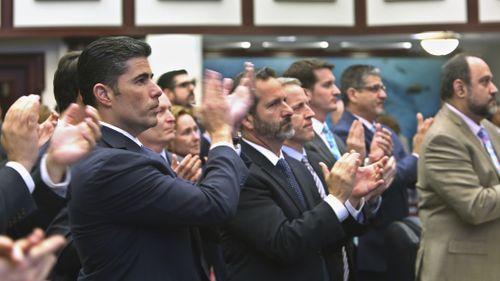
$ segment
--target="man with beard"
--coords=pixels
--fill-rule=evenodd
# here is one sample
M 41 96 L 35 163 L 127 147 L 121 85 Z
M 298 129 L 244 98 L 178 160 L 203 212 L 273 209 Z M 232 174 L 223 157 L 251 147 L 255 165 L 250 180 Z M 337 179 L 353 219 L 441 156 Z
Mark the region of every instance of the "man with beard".
M 167 72 L 160 76 L 157 83 L 167 96 L 173 105 L 178 105 L 183 107 L 189 110 L 192 110 L 195 100 L 194 89 L 196 84 L 194 79 L 189 76 L 187 70 L 181 69 Z
M 463 54 L 459 54 L 451 59 L 443 66 L 441 81 L 441 97 L 444 103 L 422 144 L 423 148 L 418 163 L 418 171 L 419 213 L 423 227 L 422 238 L 417 258 L 417 280 L 456 280 L 496 280 L 500 274 L 498 264 L 500 257 L 500 134 L 497 128 L 485 119 L 497 111 L 495 100 L 497 89 L 492 80 L 493 76 L 488 65 L 480 58 Z
M 291 120 L 293 111 L 286 101 L 287 96 L 278 80 L 274 76 L 274 71 L 265 68 L 257 72 L 255 79 L 255 102 L 242 122 L 242 131 L 241 152 L 251 160 L 250 173 L 242 190 L 236 216 L 223 230 L 223 247 L 229 280 L 343 280 L 336 256 L 342 244 L 361 228 L 354 218 L 359 212 L 357 203 L 349 204 L 351 194 L 367 195 L 352 189 L 360 161 L 358 153 L 345 153 L 330 171 L 322 164 L 325 182 L 329 194 L 322 199 L 319 194 L 312 175 L 303 164 L 280 151 L 284 141 L 295 135 Z M 367 192 L 372 190 L 382 183 L 379 172 L 374 172 L 369 175 L 363 187 L 371 186 Z

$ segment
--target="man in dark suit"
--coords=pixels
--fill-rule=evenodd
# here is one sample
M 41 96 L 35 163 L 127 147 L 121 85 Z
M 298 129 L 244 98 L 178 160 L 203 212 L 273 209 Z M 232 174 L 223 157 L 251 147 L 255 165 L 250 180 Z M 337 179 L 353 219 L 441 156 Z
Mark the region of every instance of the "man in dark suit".
M 306 94 L 299 81 L 295 78 L 283 78 L 277 78 L 281 83 L 284 91 L 287 97 L 287 104 L 292 108 L 293 114 L 291 120 L 295 133 L 293 137 L 284 141 L 283 152 L 304 164 L 313 177 L 320 198 L 326 197 L 328 193 L 321 169 L 319 165 L 320 162 L 326 163 L 333 157 L 329 149 L 324 157 L 313 151 L 306 149 L 305 145 L 313 139 L 315 134 L 312 125 L 312 119 L 315 114 L 309 106 L 309 99 Z M 353 246 L 350 240 L 343 245 L 337 256 L 338 265 L 342 265 L 340 272 L 342 272 L 343 280 L 349 280 L 349 276 L 354 281 L 355 268 L 353 258 Z M 353 195 L 349 198 L 349 202 L 353 202 L 362 206 L 363 215 L 357 215 L 357 221 L 365 225 L 374 217 L 375 213 L 364 201 L 370 201 L 372 197 L 377 197 L 384 189 L 381 184 L 380 187 L 367 194 L 362 200 L 362 202 L 356 202 L 360 198 L 357 194 Z M 358 168 L 358 172 L 364 173 L 373 169 L 382 168 L 385 158 L 380 163 Z M 359 182 L 359 180 L 355 182 L 354 190 L 358 190 L 355 185 L 363 185 L 367 182 Z M 359 129 L 354 125 L 352 130 L 362 130 L 361 125 L 358 124 Z M 355 137 L 353 132 L 350 137 Z M 361 133 L 358 137 L 363 137 Z
M 71 109 L 72 118 L 66 118 L 61 121 L 72 126 L 62 124 L 54 132 L 54 138 L 41 158 L 39 168 L 34 174 L 29 173 L 37 161 L 39 136 L 38 132 L 39 96 L 31 95 L 19 98 L 8 110 L 2 129 L 1 140 L 7 154 L 8 162 L 0 168 L 1 181 L 0 186 L 0 233 L 15 225 L 37 209 L 49 211 L 55 215 L 59 209 L 64 205 L 66 189 L 70 179 L 68 166 L 83 157 L 95 145 L 95 139 L 101 135 L 97 121 L 97 113 L 90 108 L 84 113 L 77 106 Z M 83 121 L 85 115 L 89 118 Z
M 265 68 L 256 73 L 255 87 L 256 101 L 242 122 L 241 152 L 252 160 L 249 176 L 242 191 L 236 216 L 223 230 L 223 250 L 228 269 L 229 280 L 343 280 L 343 266 L 337 255 L 343 242 L 362 227 L 352 218 L 351 211 L 359 205 L 346 203 L 351 195 L 356 171 L 359 165 L 359 153 L 345 154 L 331 172 L 324 167 L 326 183 L 329 193 L 324 199 L 321 198 L 312 176 L 303 164 L 283 153 L 281 149 L 284 140 L 293 136 L 294 132 L 291 121 L 292 109 L 286 104 L 286 95 L 271 69 Z
M 396 161 L 396 173 L 394 179 L 388 189 L 382 195 L 382 202 L 379 212 L 379 218 L 374 228 L 359 239 L 358 255 L 359 280 L 387 280 L 387 268 L 385 256 L 384 233 L 389 224 L 396 220 L 400 220 L 408 215 L 408 209 L 407 188 L 415 188 L 416 176 L 416 167 L 421 141 L 431 123 L 431 119 L 424 122 L 419 114 L 419 128 L 414 139 L 412 154 L 406 154 L 397 135 L 388 128 L 375 124 L 376 118 L 384 113 L 384 103 L 387 97 L 378 69 L 368 65 L 355 65 L 346 69 L 342 75 L 341 80 L 342 97 L 346 108 L 341 118 L 336 125 L 334 132 L 344 140 L 346 140 L 351 126 L 355 120 L 361 122 L 364 128 L 365 146 L 368 162 L 372 162 L 385 154 L 392 157 L 391 161 Z M 385 139 L 384 135 L 391 137 L 388 141 L 392 143 L 390 152 L 386 150 L 377 152 L 373 150 L 374 136 L 381 136 Z
M 168 165 L 158 155 L 143 147 L 136 137 L 141 132 L 156 125 L 159 110 L 158 99 L 162 92 L 152 79 L 152 74 L 147 58 L 151 52 L 150 46 L 142 41 L 126 37 L 100 38 L 89 45 L 80 55 L 78 64 L 79 84 L 84 103 L 96 105 L 103 122 L 103 136 L 96 149 L 84 160 L 75 167 L 76 172 L 71 187 L 71 199 L 68 205 L 70 224 L 77 250 L 82 262 L 79 280 L 204 280 L 199 258 L 195 255 L 189 231 L 191 226 L 221 223 L 230 219 L 235 213 L 241 186 L 249 171 L 233 148 L 231 135 L 235 120 L 229 112 L 229 106 L 222 92 L 222 83 L 217 73 L 207 72 L 202 106 L 200 112 L 213 142 L 206 168 L 198 185 L 178 178 Z M 245 112 L 248 106 L 242 106 L 241 110 Z M 237 104 L 239 99 L 232 99 Z

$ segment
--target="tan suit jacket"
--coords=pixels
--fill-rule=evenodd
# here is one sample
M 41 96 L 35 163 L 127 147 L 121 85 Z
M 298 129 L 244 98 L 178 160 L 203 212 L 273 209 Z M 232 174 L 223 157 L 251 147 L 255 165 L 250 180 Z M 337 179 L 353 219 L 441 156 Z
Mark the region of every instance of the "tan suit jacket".
M 417 280 L 425 281 L 500 280 L 500 178 L 487 152 L 480 141 L 461 118 L 444 105 L 436 117 L 424 140 L 418 164 L 418 176 L 419 214 L 423 227 L 422 239 L 417 257 L 416 268 Z M 500 156 L 500 133 L 492 123 L 485 120 L 482 123 L 489 135 L 498 158 Z

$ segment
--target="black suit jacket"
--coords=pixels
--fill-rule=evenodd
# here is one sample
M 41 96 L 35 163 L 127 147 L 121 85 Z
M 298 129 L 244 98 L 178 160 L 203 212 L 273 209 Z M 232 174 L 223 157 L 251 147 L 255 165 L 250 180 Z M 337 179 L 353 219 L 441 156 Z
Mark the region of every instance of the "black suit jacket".
M 134 142 L 118 132 L 103 126 L 102 137 L 97 146 L 88 157 L 75 166 L 71 188 L 71 198 L 68 205 L 70 224 L 75 244 L 83 266 L 78 280 L 200 280 L 202 275 L 198 257 L 194 253 L 190 231 L 192 225 L 204 225 L 225 222 L 233 216 L 236 210 L 240 188 L 247 175 L 248 169 L 233 149 L 223 146 L 212 149 L 199 186 L 176 177 L 172 170 L 162 160 L 148 155 Z
M 248 144 L 242 141 L 241 147 L 243 152 L 252 162 L 249 176 L 242 191 L 236 217 L 227 225 L 223 229 L 223 250 L 228 269 L 229 280 L 325 280 L 325 268 L 331 280 L 341 280 L 342 271 L 339 267 L 338 255 L 341 246 L 357 229 L 357 224 L 350 218 L 341 224 L 334 212 L 328 204 L 320 199 L 312 177 L 303 164 L 285 155 L 285 158 L 289 164 L 301 188 L 308 206 L 302 207 L 283 175 L 267 158 Z
M 24 181 L 17 171 L 12 168 L 3 165 L 0 169 L 0 233 L 4 234 L 7 228 L 11 227 L 30 213 L 36 210 L 36 204 L 30 193 Z

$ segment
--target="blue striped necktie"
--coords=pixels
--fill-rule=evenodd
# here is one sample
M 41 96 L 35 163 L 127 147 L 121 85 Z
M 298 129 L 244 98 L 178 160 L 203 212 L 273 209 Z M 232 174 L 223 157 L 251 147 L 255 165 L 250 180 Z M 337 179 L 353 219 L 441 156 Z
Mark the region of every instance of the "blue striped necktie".
M 304 196 L 296 179 L 290 167 L 284 158 L 280 158 L 276 165 L 277 168 L 282 172 L 286 179 L 289 185 L 297 196 L 298 199 L 304 209 L 306 209 L 306 205 L 307 206 L 305 201 Z
M 333 134 L 326 125 L 325 127 L 324 125 L 322 132 L 322 133 L 327 141 L 329 148 L 333 155 L 336 160 L 340 159 L 341 155 L 338 146 L 336 142 Z
M 326 197 L 326 193 L 323 185 L 320 178 L 319 177 L 310 163 L 305 155 L 304 155 L 301 161 L 306 167 L 312 176 L 315 182 L 315 184 L 318 190 L 319 194 L 322 199 Z
M 488 135 L 484 128 L 481 128 L 477 134 L 478 138 L 479 137 L 488 153 L 493 163 L 496 168 L 498 173 L 500 174 L 500 163 L 498 157 L 497 157 L 495 152 Z

